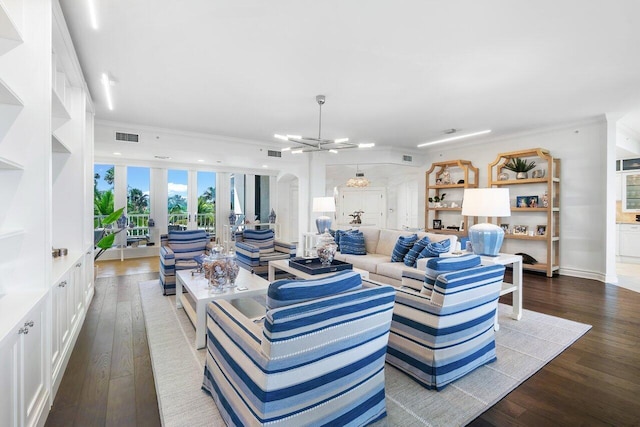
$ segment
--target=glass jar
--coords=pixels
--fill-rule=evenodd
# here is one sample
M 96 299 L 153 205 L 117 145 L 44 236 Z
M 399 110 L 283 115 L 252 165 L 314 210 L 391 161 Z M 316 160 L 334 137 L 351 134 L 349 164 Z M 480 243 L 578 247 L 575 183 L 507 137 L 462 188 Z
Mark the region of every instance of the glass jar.
M 320 237 L 316 247 L 317 254 L 323 267 L 329 266 L 332 262 L 334 258 L 335 254 L 337 250 L 337 245 L 334 239 L 329 232 L 325 231 Z
M 237 258 L 235 252 L 229 252 L 226 256 L 226 261 L 225 265 L 227 281 L 227 285 L 230 289 L 236 287 L 236 280 L 238 276 L 240 267 L 237 263 Z
M 209 270 L 210 292 L 213 293 L 220 293 L 224 291 L 224 288 L 227 282 L 226 269 L 226 258 L 223 254 L 217 253 L 210 256 L 211 261 L 209 264 Z

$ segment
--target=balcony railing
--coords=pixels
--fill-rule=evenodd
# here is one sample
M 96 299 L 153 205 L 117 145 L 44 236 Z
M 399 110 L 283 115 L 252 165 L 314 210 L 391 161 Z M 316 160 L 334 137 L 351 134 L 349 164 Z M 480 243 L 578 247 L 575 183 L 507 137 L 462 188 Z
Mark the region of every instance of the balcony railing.
M 186 230 L 191 216 L 187 213 L 175 213 L 168 215 L 168 230 Z M 211 214 L 196 214 L 195 217 L 197 229 L 201 229 L 213 234 L 215 233 L 215 215 L 210 213 Z

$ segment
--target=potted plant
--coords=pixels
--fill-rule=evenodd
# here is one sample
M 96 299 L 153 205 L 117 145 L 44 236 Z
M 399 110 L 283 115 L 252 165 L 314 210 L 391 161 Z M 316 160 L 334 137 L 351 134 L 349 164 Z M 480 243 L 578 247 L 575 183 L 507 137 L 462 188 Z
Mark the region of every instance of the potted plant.
M 504 164 L 503 168 L 516 172 L 516 179 L 527 179 L 529 171 L 535 168 L 536 164 L 534 160 L 529 162 L 525 159 L 517 158 L 512 158 Z
M 436 205 L 433 207 L 441 207 L 441 202 L 444 201 L 446 194 L 447 193 L 443 193 L 443 194 L 439 196 L 437 195 L 433 197 L 429 197 L 428 200 L 430 203 L 434 203 Z
M 122 231 L 126 229 L 126 227 L 120 227 L 115 231 L 111 233 L 107 234 L 107 230 L 111 228 L 110 226 L 118 221 L 123 215 L 125 207 L 123 207 L 110 214 L 102 220 L 102 229 L 100 237 L 95 244 L 95 249 L 99 248 L 99 250 L 94 256 L 94 261 L 98 259 L 105 251 L 113 246 L 115 239 L 116 235 Z

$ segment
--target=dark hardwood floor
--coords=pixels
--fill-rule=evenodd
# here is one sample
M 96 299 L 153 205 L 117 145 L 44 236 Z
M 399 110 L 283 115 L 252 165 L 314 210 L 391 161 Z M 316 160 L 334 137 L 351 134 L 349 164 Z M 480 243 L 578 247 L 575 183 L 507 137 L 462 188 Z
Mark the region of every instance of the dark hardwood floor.
M 640 293 L 594 281 L 563 276 L 550 279 L 541 275 L 524 273 L 524 308 L 594 325 L 589 332 L 520 386 L 470 424 L 474 426 L 640 426 Z M 93 426 L 114 425 L 158 426 L 160 422 L 138 289 L 131 276 L 113 277 L 97 281 L 96 293 L 47 421 L 47 426 Z M 511 304 L 510 295 L 500 300 Z

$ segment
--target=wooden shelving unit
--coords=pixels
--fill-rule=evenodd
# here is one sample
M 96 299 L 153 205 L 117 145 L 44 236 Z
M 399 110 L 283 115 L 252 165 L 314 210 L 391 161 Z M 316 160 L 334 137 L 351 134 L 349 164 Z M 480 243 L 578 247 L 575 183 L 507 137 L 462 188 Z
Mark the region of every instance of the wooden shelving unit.
M 426 173 L 425 206 L 425 227 L 428 232 L 454 234 L 460 236 L 466 236 L 469 225 L 469 218 L 461 216 L 463 192 L 465 188 L 478 188 L 478 169 L 472 165 L 471 161 L 465 160 L 452 160 L 433 163 L 431 167 Z M 446 193 L 444 202 L 446 206 L 437 207 L 428 202 L 429 197 L 441 196 Z M 442 229 L 433 229 L 433 220 L 442 220 Z M 458 226 L 463 225 L 462 229 L 458 230 L 445 228 L 449 226 Z M 451 202 L 456 203 L 457 207 L 451 207 Z M 474 217 L 472 226 L 477 221 Z M 450 179 L 447 183 L 447 174 Z M 462 179 L 463 183 L 457 183 Z
M 514 225 L 526 225 L 528 229 L 534 231 L 534 235 L 505 234 L 505 244 L 502 249 L 511 252 L 522 252 L 531 255 L 539 262 L 535 264 L 523 264 L 523 268 L 535 271 L 543 272 L 549 277 L 559 270 L 559 250 L 560 238 L 559 234 L 560 190 L 560 159 L 554 158 L 547 149 L 535 148 L 534 149 L 517 151 L 498 154 L 496 160 L 488 166 L 488 187 L 510 187 L 511 211 L 511 217 L 502 223 L 509 223 L 511 231 Z M 505 164 L 512 158 L 519 158 L 536 161 L 536 170 L 545 170 L 544 177 L 520 179 L 499 179 Z M 517 196 L 538 196 L 539 200 L 537 207 L 516 207 Z M 544 235 L 537 235 L 537 225 L 545 225 L 546 231 Z M 543 206 L 543 192 L 547 195 L 548 206 Z

